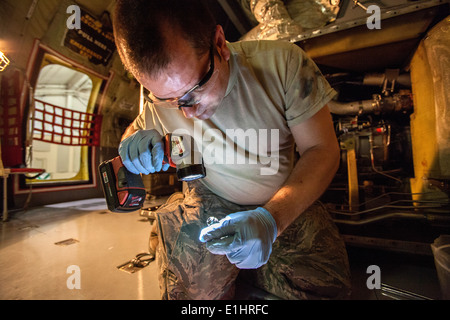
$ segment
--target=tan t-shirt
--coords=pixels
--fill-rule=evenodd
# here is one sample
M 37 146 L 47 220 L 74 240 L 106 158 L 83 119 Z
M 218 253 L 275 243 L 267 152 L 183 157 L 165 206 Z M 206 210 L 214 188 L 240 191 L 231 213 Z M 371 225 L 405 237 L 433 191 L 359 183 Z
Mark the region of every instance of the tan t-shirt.
M 194 137 L 197 145 L 202 152 L 207 175 L 201 182 L 218 195 L 232 202 L 243 205 L 261 205 L 267 202 L 285 181 L 293 168 L 294 156 L 294 142 L 290 128 L 308 119 L 321 109 L 335 94 L 313 61 L 295 44 L 282 41 L 243 41 L 227 44 L 231 51 L 230 66 L 230 77 L 225 97 L 214 115 L 209 120 L 186 119 L 181 111 L 174 109 L 162 109 L 147 103 L 142 114 L 138 116 L 134 122 L 135 129 L 156 129 L 163 135 L 167 133 L 189 134 Z

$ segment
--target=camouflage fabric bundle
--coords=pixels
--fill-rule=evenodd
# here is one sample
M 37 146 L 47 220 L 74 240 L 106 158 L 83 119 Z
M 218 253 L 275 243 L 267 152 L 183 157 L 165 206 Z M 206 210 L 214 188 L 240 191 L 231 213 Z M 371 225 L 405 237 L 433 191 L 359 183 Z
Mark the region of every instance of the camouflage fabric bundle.
M 240 206 L 216 196 L 198 182 L 190 182 L 185 194 L 174 194 L 166 203 L 158 209 L 151 242 L 157 253 L 161 299 L 191 299 L 232 299 L 235 294 L 235 281 L 238 275 L 250 284 L 282 299 L 345 299 L 350 292 L 349 267 L 344 243 L 340 237 L 337 229 L 323 206 L 319 203 L 312 206 L 305 212 L 274 242 L 272 254 L 267 264 L 256 270 L 240 270 L 230 263 L 225 256 L 211 254 L 198 239 L 201 229 L 207 226 L 207 219 L 212 216 L 220 220 L 230 213 L 254 209 L 256 206 Z M 158 241 L 154 241 L 157 235 Z

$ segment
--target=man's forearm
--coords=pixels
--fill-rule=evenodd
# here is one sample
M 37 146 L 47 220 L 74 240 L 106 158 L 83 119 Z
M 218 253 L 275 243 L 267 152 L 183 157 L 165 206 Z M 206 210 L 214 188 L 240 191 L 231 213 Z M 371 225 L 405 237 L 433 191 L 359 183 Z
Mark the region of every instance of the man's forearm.
M 339 166 L 339 148 L 328 148 L 314 147 L 304 152 L 286 182 L 264 207 L 272 214 L 277 224 L 278 236 L 303 212 L 319 198 L 330 184 Z

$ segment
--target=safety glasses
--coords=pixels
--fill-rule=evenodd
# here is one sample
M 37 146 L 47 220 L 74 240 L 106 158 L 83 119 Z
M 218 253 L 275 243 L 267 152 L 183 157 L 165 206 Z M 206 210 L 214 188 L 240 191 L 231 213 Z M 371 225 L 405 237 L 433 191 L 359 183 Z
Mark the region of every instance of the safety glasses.
M 195 91 L 205 85 L 211 78 L 214 72 L 214 54 L 213 47 L 211 47 L 210 52 L 210 66 L 209 70 L 200 82 L 188 91 L 182 96 L 178 98 L 162 99 L 155 96 L 149 91 L 145 89 L 145 93 L 144 96 L 145 100 L 155 105 L 160 107 L 174 109 L 174 108 L 191 107 L 199 102 L 196 98 Z

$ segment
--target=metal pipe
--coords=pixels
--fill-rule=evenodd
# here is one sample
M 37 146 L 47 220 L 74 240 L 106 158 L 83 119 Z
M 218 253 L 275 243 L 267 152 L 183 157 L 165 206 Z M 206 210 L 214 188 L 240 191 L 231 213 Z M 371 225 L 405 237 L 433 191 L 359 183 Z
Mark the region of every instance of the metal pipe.
M 339 211 L 331 210 L 328 212 L 336 214 L 350 216 L 358 216 L 363 214 L 374 213 L 379 210 L 388 209 L 412 209 L 410 210 L 431 209 L 438 210 L 444 208 L 449 205 L 448 201 L 428 200 L 396 200 L 385 204 L 375 207 L 359 211 Z M 415 205 L 397 205 L 397 203 L 401 203 L 404 202 L 411 202 Z M 449 213 L 449 211 L 445 211 L 444 213 Z M 420 204 L 427 204 L 425 205 L 418 205 Z M 363 203 L 365 204 L 369 202 Z
M 377 104 L 372 100 L 355 101 L 351 102 L 344 103 L 331 100 L 327 103 L 331 113 L 338 115 L 355 115 L 371 113 L 377 111 Z
M 335 223 L 339 224 L 350 225 L 364 225 L 388 219 L 395 218 L 409 219 L 416 220 L 435 221 L 439 221 L 450 222 L 450 215 L 444 215 L 425 213 L 398 212 L 391 212 L 393 213 L 388 213 L 362 218 L 358 220 L 342 219 L 333 219 Z
M 396 94 L 391 97 L 383 97 L 379 95 L 374 95 L 373 100 L 368 100 L 356 101 L 344 103 L 333 100 L 327 103 L 331 113 L 338 115 L 356 115 L 372 113 L 389 113 L 403 111 L 412 109 L 413 104 L 412 100 L 411 95 L 407 94 Z
M 369 137 L 370 152 L 370 156 L 372 169 L 374 172 L 380 174 L 389 178 L 397 181 L 401 183 L 402 183 L 402 180 L 387 174 L 380 170 L 376 169 L 374 162 L 374 157 L 373 148 L 374 150 L 373 141 L 373 136 L 372 133 Z M 391 137 L 389 136 L 388 136 L 389 138 Z M 390 131 L 389 134 L 390 136 Z M 389 145 L 388 143 L 387 145 Z
M 368 74 L 364 76 L 362 85 L 373 86 L 383 86 L 386 80 L 386 74 L 384 73 L 371 73 L 373 74 Z M 409 73 L 399 74 L 398 76 L 395 80 L 396 83 L 401 85 L 404 86 L 411 86 L 411 80 L 410 75 Z

